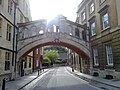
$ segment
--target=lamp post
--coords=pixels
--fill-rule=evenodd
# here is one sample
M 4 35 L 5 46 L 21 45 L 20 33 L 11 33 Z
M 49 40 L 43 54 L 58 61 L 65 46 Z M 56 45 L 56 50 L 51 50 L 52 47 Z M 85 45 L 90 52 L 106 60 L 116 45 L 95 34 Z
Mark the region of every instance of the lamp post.
M 14 4 L 14 20 L 13 33 L 13 46 L 12 59 L 12 75 L 11 79 L 14 80 L 15 79 L 15 75 L 16 65 L 15 66 L 16 62 L 15 64 L 16 60 L 15 56 L 17 52 L 15 49 L 16 41 L 16 7 L 18 4 L 18 0 L 13 0 Z

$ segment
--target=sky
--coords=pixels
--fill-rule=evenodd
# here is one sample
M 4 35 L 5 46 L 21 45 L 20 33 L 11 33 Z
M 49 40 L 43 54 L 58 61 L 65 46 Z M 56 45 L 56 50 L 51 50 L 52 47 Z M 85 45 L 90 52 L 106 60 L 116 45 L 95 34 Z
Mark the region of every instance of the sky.
M 68 20 L 75 21 L 75 20 L 77 16 L 76 12 L 77 10 L 78 5 L 80 4 L 81 0 L 28 0 L 30 1 L 30 5 L 32 17 L 32 20 L 47 19 L 49 21 L 53 19 L 55 17 L 60 14 L 65 16 L 65 18 L 66 16 Z

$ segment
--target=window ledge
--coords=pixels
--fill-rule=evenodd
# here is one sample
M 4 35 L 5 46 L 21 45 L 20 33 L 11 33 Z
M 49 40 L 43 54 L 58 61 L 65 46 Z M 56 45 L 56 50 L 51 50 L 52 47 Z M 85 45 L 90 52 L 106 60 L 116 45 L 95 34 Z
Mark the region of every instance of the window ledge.
M 96 18 L 94 17 L 96 17 L 94 13 L 92 13 L 89 17 L 88 21 L 90 22 L 92 20 Z
M 93 66 L 97 67 L 100 66 L 98 65 L 100 64 L 97 64 Z
M 108 67 L 113 67 L 113 64 L 107 64 L 109 65 L 105 65 Z
M 91 12 L 89 12 L 89 17 L 93 16 L 94 14 L 95 16 L 95 10 Z
M 102 32 L 107 31 L 105 30 L 110 29 L 110 26 L 109 26 L 105 28 L 103 28 Z
M 106 0 L 105 0 L 101 2 L 100 3 L 99 5 L 101 6 Z
M 83 21 L 82 19 L 82 23 L 86 23 L 87 22 L 85 18 Z
M 96 36 L 96 32 L 95 34 L 91 35 L 91 37 L 92 37 Z

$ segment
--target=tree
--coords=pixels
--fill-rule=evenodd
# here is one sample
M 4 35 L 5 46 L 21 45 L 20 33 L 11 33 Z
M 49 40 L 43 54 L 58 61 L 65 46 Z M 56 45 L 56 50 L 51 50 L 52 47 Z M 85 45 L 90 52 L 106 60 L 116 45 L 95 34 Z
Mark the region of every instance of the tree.
M 42 64 L 43 63 L 48 63 L 50 66 L 51 62 L 51 61 L 48 57 L 44 57 L 43 60 Z
M 47 50 L 55 50 L 59 52 L 57 53 L 67 53 L 67 49 L 65 47 L 59 46 L 48 46 L 44 47 L 45 52 Z
M 57 61 L 58 57 L 58 51 L 54 50 L 46 50 L 44 56 L 45 57 L 49 58 L 51 62 L 51 64 L 55 63 Z

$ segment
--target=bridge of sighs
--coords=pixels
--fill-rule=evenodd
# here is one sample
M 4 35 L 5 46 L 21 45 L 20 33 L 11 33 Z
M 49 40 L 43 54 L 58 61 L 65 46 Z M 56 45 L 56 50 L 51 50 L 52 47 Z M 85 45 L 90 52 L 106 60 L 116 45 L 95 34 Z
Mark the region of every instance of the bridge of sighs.
M 71 49 L 81 56 L 83 56 L 89 59 L 90 59 L 90 54 L 89 37 L 89 31 L 86 26 L 81 25 L 79 24 L 66 19 L 66 17 L 62 16 L 58 16 L 52 20 L 48 23 L 47 22 L 47 21 L 43 19 L 41 20 L 28 22 L 26 23 L 19 23 L 18 40 L 18 50 L 17 48 L 18 54 L 17 53 L 18 60 L 23 56 L 27 54 L 33 50 L 33 49 L 44 46 L 49 45 L 55 45 L 69 47 L 67 48 Z

